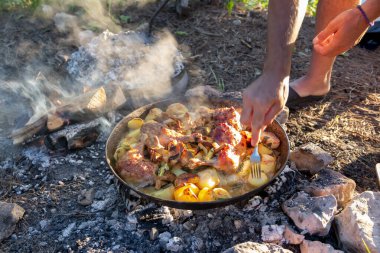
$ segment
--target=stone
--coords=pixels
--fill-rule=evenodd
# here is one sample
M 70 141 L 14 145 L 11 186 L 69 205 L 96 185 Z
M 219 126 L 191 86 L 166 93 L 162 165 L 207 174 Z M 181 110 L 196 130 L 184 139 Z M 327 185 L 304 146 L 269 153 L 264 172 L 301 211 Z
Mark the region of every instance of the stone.
M 186 91 L 185 96 L 185 97 L 192 98 L 196 98 L 213 97 L 219 97 L 223 94 L 221 92 L 215 89 L 211 86 L 207 85 L 203 86 L 198 86 L 190 89 Z
M 241 21 L 240 19 L 235 19 L 237 20 L 233 20 L 232 24 L 233 22 L 233 25 L 238 26 L 240 26 L 242 22 Z
M 85 190 L 87 189 L 82 190 L 80 194 L 78 196 L 78 202 L 80 205 L 87 206 L 92 204 L 95 196 L 95 190 L 96 189 L 92 188 L 88 190 Z
M 290 217 L 298 228 L 303 230 L 307 230 L 311 235 L 315 235 L 324 236 L 328 234 L 337 208 L 337 202 L 334 196 L 332 195 L 320 197 L 312 197 L 308 194 L 304 192 L 298 192 L 289 199 L 283 203 L 282 208 L 286 214 Z
M 380 192 L 365 191 L 359 195 L 353 198 L 353 199 L 345 208 L 341 213 L 336 216 L 335 221 L 337 227 L 340 240 L 347 251 L 358 252 L 367 252 L 365 244 L 371 252 L 380 252 Z
M 284 234 L 284 238 L 286 242 L 290 244 L 297 245 L 301 244 L 305 237 L 306 236 L 297 233 L 291 228 L 289 226 L 285 226 Z
M 266 225 L 262 227 L 261 237 L 263 242 L 274 243 L 281 243 L 281 242 L 284 238 L 283 236 L 285 228 L 285 226 L 283 225 Z
M 152 241 L 158 238 L 159 232 L 157 228 L 156 227 L 152 227 L 150 231 L 149 232 L 150 240 L 152 240 Z
M 74 31 L 74 29 L 78 29 L 77 26 L 77 19 L 75 16 L 62 12 L 58 12 L 60 13 L 55 14 L 53 19 L 56 27 L 59 32 L 63 33 L 70 32 Z
M 20 206 L 14 203 L 12 203 L 0 202 L 0 243 L 3 239 L 7 238 L 12 235 L 16 227 L 16 225 L 23 216 L 25 212 L 25 210 Z
M 95 36 L 95 33 L 93 31 L 89 30 L 83 30 L 85 31 L 80 31 L 78 34 L 78 40 L 80 45 L 84 45 L 89 43 Z
M 222 252 L 225 253 L 270 253 L 292 253 L 292 251 L 285 249 L 280 246 L 275 244 L 261 243 L 252 242 L 248 241 L 248 242 L 241 243 L 234 246 Z
M 295 150 L 290 153 L 290 161 L 293 161 L 295 164 L 297 169 L 302 172 L 308 172 L 312 174 L 316 173 L 329 164 L 333 161 L 333 157 L 329 153 L 325 151 L 314 143 L 308 143 L 299 147 Z
M 300 246 L 301 253 L 344 253 L 343 251 L 339 250 L 335 250 L 331 245 L 323 243 L 319 241 L 314 241 L 304 240 Z
M 171 237 L 166 245 L 166 249 L 173 252 L 181 252 L 182 248 L 183 248 L 182 243 L 182 239 L 178 237 L 173 237 L 172 239 Z
M 39 223 L 41 230 L 46 232 L 47 231 L 50 224 L 50 221 L 48 220 L 41 220 Z
M 303 190 L 313 196 L 323 196 L 334 195 L 337 200 L 338 207 L 344 207 L 346 203 L 348 203 L 354 196 L 355 189 L 356 185 L 355 181 L 345 176 L 338 172 L 328 169 L 323 169 L 313 176 L 312 182 L 304 187 Z

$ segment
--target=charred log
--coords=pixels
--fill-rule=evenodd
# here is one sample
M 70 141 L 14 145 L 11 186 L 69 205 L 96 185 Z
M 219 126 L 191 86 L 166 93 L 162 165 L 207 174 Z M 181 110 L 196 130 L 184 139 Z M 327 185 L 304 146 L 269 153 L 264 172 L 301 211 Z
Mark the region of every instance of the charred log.
M 83 148 L 90 145 L 96 141 L 101 131 L 101 120 L 95 120 L 88 123 L 78 124 L 69 126 L 64 129 L 51 134 L 45 137 L 45 144 L 49 149 L 56 150 L 63 150 L 63 149 L 67 150 L 78 149 Z

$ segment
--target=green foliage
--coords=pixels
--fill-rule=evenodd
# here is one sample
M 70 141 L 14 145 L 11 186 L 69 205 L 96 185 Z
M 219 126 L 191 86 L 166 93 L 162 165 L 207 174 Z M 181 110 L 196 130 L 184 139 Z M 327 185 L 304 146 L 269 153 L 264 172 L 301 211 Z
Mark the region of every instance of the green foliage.
M 176 30 L 175 35 L 180 36 L 188 36 L 188 33 L 184 31 L 177 31 Z
M 131 20 L 131 16 L 125 15 L 120 15 L 119 18 L 122 23 L 129 23 Z
M 9 10 L 24 9 L 29 8 L 33 10 L 37 8 L 41 3 L 42 0 L 0 0 L 0 10 Z
M 223 92 L 225 91 L 225 87 L 224 80 L 222 78 L 218 78 L 213 70 L 211 66 L 210 65 L 210 69 L 216 83 L 219 90 Z

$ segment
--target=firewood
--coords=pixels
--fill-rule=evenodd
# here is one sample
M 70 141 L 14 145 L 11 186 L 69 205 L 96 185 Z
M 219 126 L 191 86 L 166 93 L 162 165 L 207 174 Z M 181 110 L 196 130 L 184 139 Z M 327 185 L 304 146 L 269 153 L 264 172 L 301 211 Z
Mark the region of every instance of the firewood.
M 46 136 L 45 141 L 45 145 L 49 148 L 53 150 L 57 150 L 66 149 L 66 150 L 77 149 L 83 148 L 90 145 L 95 142 L 99 135 L 101 131 L 101 120 L 97 119 L 92 121 L 88 123 L 78 124 L 67 126 L 66 128 L 50 134 L 50 135 Z
M 29 120 L 29 122 L 23 127 L 12 131 L 12 132 L 10 136 L 13 140 L 13 144 L 15 145 L 20 144 L 33 137 L 35 134 L 40 133 L 46 131 L 46 129 L 47 115 L 43 115 L 35 120 Z
M 47 117 L 47 127 L 50 133 L 61 128 L 64 126 L 66 121 L 62 118 L 57 115 L 53 114 L 49 114 Z

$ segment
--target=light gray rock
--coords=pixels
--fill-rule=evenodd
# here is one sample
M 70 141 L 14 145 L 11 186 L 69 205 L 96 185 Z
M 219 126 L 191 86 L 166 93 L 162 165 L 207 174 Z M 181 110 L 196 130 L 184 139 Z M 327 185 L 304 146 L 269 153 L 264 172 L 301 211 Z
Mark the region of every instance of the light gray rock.
M 82 190 L 78 196 L 78 202 L 80 205 L 87 206 L 92 204 L 95 196 L 95 190 L 96 189 L 92 188 L 87 190 L 86 189 Z
M 289 226 L 285 226 L 284 234 L 284 238 L 286 242 L 290 244 L 297 245 L 301 244 L 305 237 L 306 236 L 297 233 L 291 228 Z
M 77 24 L 77 19 L 75 16 L 62 12 L 58 12 L 60 13 L 55 14 L 54 19 L 53 17 L 55 25 L 58 31 L 63 33 L 75 31 L 73 30 L 78 29 Z
M 312 174 L 316 173 L 325 167 L 333 161 L 333 157 L 329 153 L 325 151 L 314 143 L 308 143 L 299 147 L 290 153 L 290 161 L 294 162 L 298 170 L 304 172 L 308 172 Z
M 223 253 L 292 253 L 292 251 L 285 249 L 280 246 L 275 244 L 261 243 L 252 242 L 248 241 L 248 242 L 241 243 L 234 246 L 224 251 Z
M 312 182 L 304 187 L 303 190 L 313 196 L 323 196 L 334 195 L 337 200 L 338 207 L 344 207 L 346 203 L 348 203 L 354 196 L 355 189 L 356 185 L 355 181 L 345 176 L 338 172 L 328 169 L 322 169 L 314 176 Z
M 241 21 L 240 19 L 236 19 L 235 21 L 234 19 L 232 23 L 236 26 L 240 26 L 242 22 Z
M 339 237 L 345 248 L 353 252 L 366 252 L 365 244 L 369 248 L 370 252 L 380 252 L 380 192 L 366 191 L 355 197 L 346 207 L 341 213 L 337 215 L 335 221 L 337 225 Z
M 283 225 L 267 225 L 262 227 L 261 237 L 263 242 L 272 243 L 281 243 L 281 240 L 282 242 L 284 238 L 283 236 L 285 228 L 285 226 Z
M 16 227 L 16 225 L 23 216 L 25 211 L 22 207 L 14 203 L 12 203 L 0 202 L 0 243 L 3 239 L 7 238 L 12 235 Z
M 181 238 L 177 237 L 172 237 L 174 238 L 170 238 L 168 243 L 166 245 L 166 249 L 173 252 L 181 252 L 181 251 L 183 247 L 183 243 Z
M 308 194 L 304 192 L 299 192 L 294 195 L 288 200 L 283 203 L 282 207 L 284 211 L 293 221 L 297 227 L 303 230 L 307 230 L 310 234 L 323 236 L 327 235 L 330 229 L 335 213 L 337 209 L 337 202 L 334 196 L 332 195 L 320 197 L 312 197 Z
M 312 241 L 304 240 L 300 246 L 301 253 L 344 253 L 343 251 L 339 250 L 335 250 L 331 245 L 322 243 L 323 242 L 317 241 Z
M 156 227 L 153 227 L 149 232 L 150 238 L 152 241 L 156 239 L 157 239 L 157 238 L 159 234 L 159 232 Z

